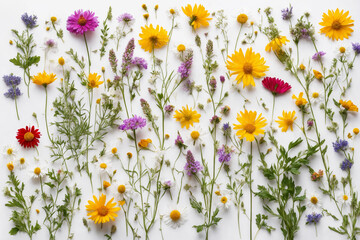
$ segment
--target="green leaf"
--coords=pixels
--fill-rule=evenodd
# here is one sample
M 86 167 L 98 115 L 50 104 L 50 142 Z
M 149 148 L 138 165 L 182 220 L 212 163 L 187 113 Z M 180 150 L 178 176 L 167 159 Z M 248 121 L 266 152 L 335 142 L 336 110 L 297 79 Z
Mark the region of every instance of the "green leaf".
M 16 227 L 12 228 L 9 232 L 10 235 L 16 235 L 19 231 L 20 230 Z

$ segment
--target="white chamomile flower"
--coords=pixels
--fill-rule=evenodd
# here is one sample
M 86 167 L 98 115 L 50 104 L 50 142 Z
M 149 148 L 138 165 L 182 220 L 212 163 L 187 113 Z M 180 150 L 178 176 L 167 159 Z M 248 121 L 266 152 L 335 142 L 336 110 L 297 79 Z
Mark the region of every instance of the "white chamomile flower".
M 188 135 L 187 140 L 186 142 L 194 145 L 197 143 L 202 145 L 205 144 L 205 140 L 208 134 L 207 132 L 203 131 L 203 130 L 200 126 L 196 125 L 192 127 L 190 127 Z
M 306 204 L 309 209 L 313 211 L 319 209 L 321 209 L 321 199 L 319 198 L 319 194 L 315 193 L 309 193 L 311 194 L 307 194 L 307 202 Z
M 233 20 L 234 18 L 236 22 L 244 27 L 254 26 L 256 23 L 257 22 L 255 18 L 253 17 L 254 15 L 251 11 L 242 9 L 240 9 L 237 11 L 237 15 L 233 16 Z
M 344 205 L 350 205 L 352 200 L 352 199 L 351 195 L 345 192 L 346 193 L 339 194 L 338 197 L 338 201 Z
M 128 183 L 129 182 L 116 180 L 111 184 L 110 190 L 117 201 L 123 200 L 127 200 L 133 197 L 133 191 L 131 187 Z
M 100 158 L 96 163 L 96 167 L 100 174 L 112 174 L 111 164 L 110 161 L 104 158 Z
M 335 50 L 334 48 L 334 52 L 337 58 L 340 59 L 344 60 L 348 58 L 349 57 L 351 52 L 351 48 L 348 44 L 344 43 L 340 43 L 342 44 L 337 44 Z
M 171 18 L 178 16 L 179 16 L 179 10 L 175 7 L 173 7 L 167 10 L 167 11 L 169 18 L 173 19 Z
M 231 200 L 230 195 L 226 194 L 222 194 L 224 195 L 219 196 L 218 200 L 219 199 L 218 207 L 221 208 L 228 209 L 230 205 Z
M 40 177 L 44 177 L 45 173 L 46 175 L 47 168 L 42 165 L 38 164 L 39 165 L 35 165 L 33 168 L 32 167 L 29 171 L 30 176 L 35 179 L 39 179 Z
M 177 206 L 167 210 L 165 214 L 162 216 L 164 216 L 164 220 L 167 225 L 173 228 L 178 228 L 186 222 L 187 213 L 185 208 L 184 208 Z
M 27 167 L 28 165 L 28 164 L 25 158 L 21 157 L 23 158 L 18 158 L 16 162 L 17 167 L 20 167 L 18 168 L 23 169 Z
M 8 145 L 6 146 L 5 146 L 3 151 L 3 155 L 6 160 L 13 161 L 16 159 L 16 155 L 18 151 L 16 150 L 18 149 L 12 146 Z
M 313 104 L 321 103 L 323 101 L 324 97 L 324 95 L 323 91 L 312 91 L 310 94 L 310 99 Z

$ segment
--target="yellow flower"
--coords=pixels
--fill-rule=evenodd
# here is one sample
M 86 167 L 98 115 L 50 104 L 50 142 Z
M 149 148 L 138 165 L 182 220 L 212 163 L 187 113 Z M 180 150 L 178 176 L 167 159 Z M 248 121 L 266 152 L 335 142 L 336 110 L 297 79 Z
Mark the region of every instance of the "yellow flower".
M 323 77 L 322 73 L 314 69 L 313 68 L 313 72 L 316 79 L 321 80 Z
M 107 204 L 106 201 L 106 195 L 102 194 L 97 200 L 96 196 L 93 196 L 94 202 L 89 200 L 89 202 L 88 200 L 89 205 L 86 205 L 86 210 L 90 213 L 86 214 L 91 217 L 88 218 L 92 220 L 96 223 L 105 223 L 111 221 L 109 220 L 114 221 L 117 216 L 119 216 L 115 213 L 120 210 L 120 207 L 114 207 L 116 206 L 116 202 L 111 202 L 115 199 L 113 197 Z
M 190 26 L 192 26 L 194 30 L 202 26 L 207 27 L 205 26 L 209 26 L 209 22 L 207 22 L 213 18 L 209 18 L 210 14 L 204 7 L 203 5 L 199 4 L 199 7 L 196 3 L 192 9 L 192 7 L 189 3 L 185 8 L 183 6 L 182 9 L 183 13 L 190 18 L 189 22 Z
M 142 4 L 142 8 L 146 11 L 147 11 L 147 5 L 146 4 Z
M 348 111 L 351 111 L 358 112 L 358 107 L 354 104 L 353 103 L 351 100 L 347 100 L 347 101 L 340 100 L 339 102 L 342 106 L 343 107 Z
M 32 77 L 32 79 L 33 83 L 39 85 L 43 85 L 45 87 L 49 84 L 50 84 L 56 80 L 56 75 L 52 73 L 50 74 L 48 74 L 44 71 L 43 73 L 39 73 L 35 76 Z
M 138 144 L 139 147 L 143 148 L 147 148 L 149 143 L 152 143 L 152 140 L 148 138 L 149 139 L 141 139 L 139 143 Z
M 148 20 L 149 16 L 149 14 L 147 13 L 145 14 L 143 14 L 144 19 L 147 20 Z
M 160 6 L 156 5 L 154 7 L 155 10 L 158 10 L 158 7 Z
M 8 162 L 10 163 L 6 163 L 8 164 L 6 165 L 9 171 L 12 172 L 14 170 L 14 166 L 13 162 Z
M 96 104 L 100 104 L 101 100 L 99 97 L 96 101 Z
M 227 61 L 226 66 L 229 71 L 232 71 L 230 76 L 237 75 L 236 78 L 237 84 L 240 84 L 241 81 L 243 81 L 243 88 L 250 85 L 255 86 L 254 77 L 259 78 L 265 76 L 265 71 L 268 71 L 269 67 L 265 65 L 265 61 L 260 54 L 252 51 L 252 47 L 247 49 L 245 55 L 244 54 L 241 48 L 240 48 L 239 52 L 235 51 L 235 52 L 232 56 L 228 56 L 230 60 Z
M 290 41 L 285 37 L 287 36 L 279 36 L 275 38 L 265 47 L 266 52 L 267 50 L 269 53 L 272 49 L 275 53 L 276 52 L 283 46 L 281 45 L 285 45 L 287 44 L 285 43 Z
M 116 147 L 115 147 L 111 149 L 112 154 L 116 154 L 118 150 L 117 149 Z
M 157 24 L 156 29 L 155 29 L 151 23 L 150 26 L 147 26 L 141 27 L 142 31 L 139 35 L 141 39 L 139 41 L 140 46 L 146 51 L 152 52 L 155 49 L 161 48 L 167 44 L 169 40 L 169 37 L 167 31 L 163 28 L 158 25 Z
M 112 185 L 107 181 L 106 182 L 104 179 L 103 184 L 104 189 L 106 189 Z
M 177 47 L 177 51 L 179 52 L 183 52 L 187 49 L 186 48 L 183 44 L 179 44 Z
M 237 22 L 241 24 L 245 24 L 247 22 L 248 18 L 248 16 L 246 14 L 242 13 L 241 15 L 240 13 L 237 17 Z
M 63 66 L 65 63 L 65 61 L 63 57 L 60 57 L 58 60 L 59 65 Z
M 282 132 L 286 132 L 290 126 L 291 131 L 293 131 L 293 124 L 297 117 L 295 117 L 295 111 L 291 112 L 290 110 L 289 112 L 283 111 L 282 116 L 279 116 L 278 118 L 279 120 L 274 122 L 280 123 L 279 124 L 279 128 L 283 129 L 282 130 Z
M 233 124 L 234 126 L 234 130 L 238 130 L 235 134 L 241 139 L 245 138 L 246 140 L 251 142 L 255 140 L 255 136 L 262 134 L 264 134 L 265 130 L 261 129 L 267 125 L 266 120 L 262 115 L 261 112 L 258 117 L 256 111 L 249 111 L 245 110 L 245 112 L 240 112 L 240 114 L 237 114 L 237 119 L 240 124 Z
M 129 152 L 128 151 L 127 156 L 130 160 L 132 158 L 132 154 L 133 153 Z
M 296 95 L 294 95 L 293 94 L 292 99 L 296 99 L 295 104 L 299 107 L 303 106 L 307 104 L 307 101 L 304 97 L 303 99 L 303 94 L 305 93 L 301 92 L 300 91 L 299 97 L 296 97 Z
M 46 27 L 46 31 L 49 31 L 50 29 L 50 27 Z
M 99 81 L 101 77 L 101 75 L 99 75 L 96 73 L 90 73 L 88 77 L 88 86 L 91 88 L 96 88 L 94 87 L 98 88 L 103 82 L 104 81 Z
M 182 110 L 176 110 L 174 116 L 175 120 L 180 122 L 182 129 L 185 125 L 187 129 L 188 129 L 191 124 L 192 127 L 194 122 L 199 123 L 199 120 L 201 116 L 202 115 L 198 114 L 196 110 L 192 110 L 192 108 L 189 109 L 187 104 L 185 109 L 185 107 L 182 107 Z
M 354 127 L 353 132 L 355 135 L 359 134 L 360 131 L 359 128 L 355 128 Z
M 54 23 L 57 21 L 57 18 L 54 16 L 50 18 L 51 22 Z
M 173 9 L 170 9 L 169 11 L 171 15 L 173 15 L 177 12 Z
M 12 45 L 13 45 L 13 41 L 11 40 L 9 40 L 9 44 Z
M 344 13 L 344 9 L 340 11 L 338 8 L 334 11 L 335 10 L 328 10 L 328 14 L 324 13 L 323 14 L 322 20 L 323 21 L 318 24 L 324 27 L 320 29 L 320 33 L 324 33 L 325 35 L 333 40 L 343 40 L 345 37 L 347 40 L 353 31 L 352 27 L 354 26 L 353 22 L 354 22 L 349 15 L 349 11 L 348 11 Z
M 304 71 L 306 68 L 302 63 L 299 67 L 300 69 L 300 70 Z

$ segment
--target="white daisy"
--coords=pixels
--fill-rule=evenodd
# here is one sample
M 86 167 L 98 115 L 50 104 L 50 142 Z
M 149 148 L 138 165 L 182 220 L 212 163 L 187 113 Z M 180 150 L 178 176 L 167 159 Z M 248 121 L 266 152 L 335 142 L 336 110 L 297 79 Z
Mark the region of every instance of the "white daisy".
M 307 204 L 306 202 L 307 207 L 311 209 L 313 211 L 318 210 L 316 209 L 321 209 L 321 201 L 318 194 L 316 193 L 312 193 L 307 195 Z
M 349 45 L 345 43 L 340 43 L 342 44 L 337 44 L 335 50 L 334 48 L 334 52 L 337 58 L 340 59 L 344 60 L 348 58 L 350 56 L 351 50 L 351 46 L 349 46 Z
M 312 104 L 314 104 L 321 103 L 324 99 L 324 95 L 323 91 L 312 91 L 310 94 L 310 100 Z
M 95 164 L 97 169 L 98 170 L 100 174 L 112 174 L 112 170 L 110 161 L 104 158 L 100 158 Z
M 230 205 L 231 199 L 230 200 L 230 195 L 226 195 L 228 194 L 219 196 L 218 200 L 219 199 L 218 207 L 221 208 L 228 209 Z
M 124 200 L 124 199 L 127 200 L 133 197 L 133 191 L 131 187 L 128 183 L 128 182 L 123 181 L 115 180 L 110 187 L 110 191 L 117 201 Z
M 352 200 L 352 199 L 351 195 L 345 192 L 346 193 L 339 194 L 338 197 L 337 196 L 339 202 L 343 204 L 341 205 L 350 205 Z
M 16 159 L 16 155 L 18 151 L 17 148 L 13 147 L 13 146 L 8 145 L 6 146 L 5 146 L 3 151 L 3 155 L 6 160 L 13 161 Z
M 185 208 L 182 208 L 178 206 L 171 208 L 162 216 L 164 216 L 164 220 L 167 225 L 173 228 L 178 228 L 186 222 L 187 213 Z
M 39 164 L 35 165 L 33 168 L 32 167 L 29 171 L 30 176 L 35 179 L 37 179 L 41 177 L 44 177 L 45 175 L 47 170 L 46 167 L 43 166 Z
M 196 143 L 200 144 L 205 145 L 205 140 L 208 134 L 208 132 L 203 131 L 203 130 L 200 126 L 196 125 L 194 127 L 190 127 L 188 135 L 186 139 L 186 141 L 187 143 L 195 145 Z
M 16 161 L 16 165 L 21 169 L 23 169 L 27 167 L 28 165 L 28 164 L 25 158 L 21 157 L 23 158 L 18 158 Z

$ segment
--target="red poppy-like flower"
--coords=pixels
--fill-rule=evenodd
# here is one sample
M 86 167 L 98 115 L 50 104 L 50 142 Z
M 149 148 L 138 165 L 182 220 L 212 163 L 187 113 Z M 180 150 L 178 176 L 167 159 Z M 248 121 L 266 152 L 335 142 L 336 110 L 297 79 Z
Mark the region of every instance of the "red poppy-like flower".
M 41 137 L 41 132 L 40 134 L 39 129 L 35 129 L 34 125 L 30 128 L 29 126 L 26 126 L 26 128 L 21 128 L 18 130 L 16 138 L 17 138 L 20 145 L 25 148 L 33 148 L 37 146 L 38 146 L 40 135 Z
M 287 91 L 291 89 L 291 86 L 287 83 L 280 79 L 272 77 L 266 77 L 262 80 L 262 84 L 263 86 L 274 94 L 283 94 L 287 92 Z

